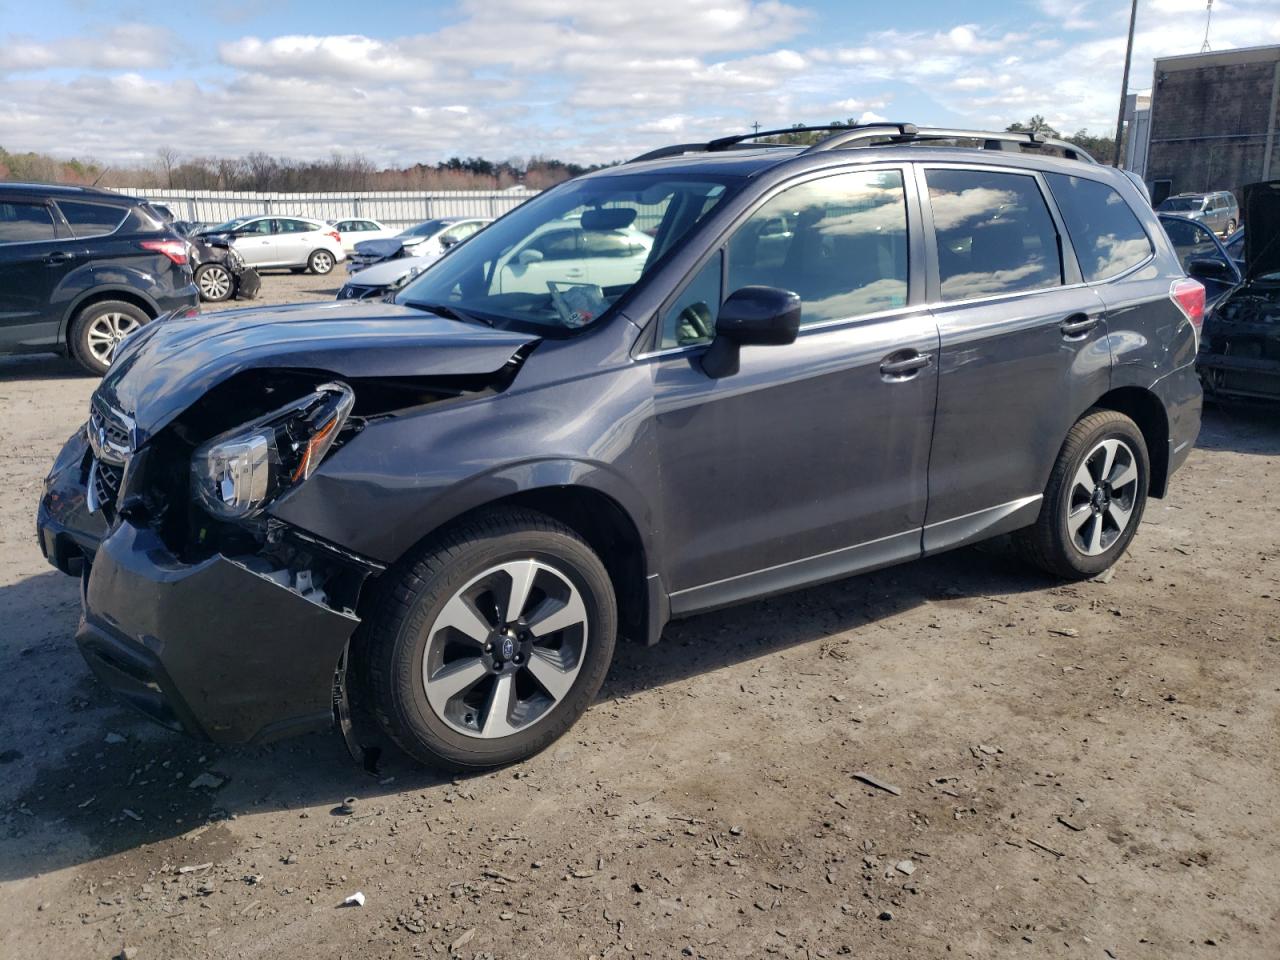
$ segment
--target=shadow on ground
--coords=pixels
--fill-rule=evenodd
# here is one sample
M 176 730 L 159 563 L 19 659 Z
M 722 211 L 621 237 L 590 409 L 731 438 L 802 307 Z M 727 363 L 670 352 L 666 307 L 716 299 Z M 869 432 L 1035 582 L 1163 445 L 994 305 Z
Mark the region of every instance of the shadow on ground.
M 338 734 L 313 735 L 262 747 L 220 748 L 162 730 L 122 707 L 92 678 L 71 642 L 78 614 L 74 581 L 49 572 L 0 589 L 0 611 L 18 630 L 0 649 L 0 667 L 11 680 L 8 708 L 27 721 L 11 734 L 20 756 L 0 767 L 0 779 L 25 782 L 10 798 L 9 814 L 0 820 L 0 881 L 30 876 L 170 840 L 206 823 L 249 813 L 336 804 L 346 795 L 368 800 L 399 792 L 429 790 L 450 783 L 453 777 L 418 767 L 386 743 L 377 777 L 364 773 L 348 756 Z M 859 628 L 930 601 L 1044 589 L 1048 582 L 1016 563 L 1000 545 L 971 549 L 671 624 L 658 646 L 623 645 L 618 652 L 600 698 L 621 697 Z M 189 785 L 205 772 L 226 783 L 220 789 Z

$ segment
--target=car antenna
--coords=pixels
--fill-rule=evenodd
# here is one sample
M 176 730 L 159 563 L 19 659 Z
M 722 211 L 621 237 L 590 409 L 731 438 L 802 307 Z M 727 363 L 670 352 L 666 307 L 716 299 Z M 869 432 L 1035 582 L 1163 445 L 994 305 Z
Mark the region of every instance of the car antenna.
M 105 167 L 94 181 L 91 185 L 91 187 L 97 187 L 102 178 L 110 171 L 111 167 Z

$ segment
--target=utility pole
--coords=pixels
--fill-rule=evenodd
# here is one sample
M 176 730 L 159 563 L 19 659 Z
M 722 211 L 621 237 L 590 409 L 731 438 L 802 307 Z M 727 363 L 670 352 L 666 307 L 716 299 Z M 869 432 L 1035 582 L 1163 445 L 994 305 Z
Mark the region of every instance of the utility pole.
M 1132 0 L 1120 98 L 1113 156 L 1113 166 L 1120 167 L 1124 118 L 1136 21 L 1138 0 Z
M 758 133 L 761 126 L 758 121 L 753 123 L 752 128 L 753 126 L 753 132 Z

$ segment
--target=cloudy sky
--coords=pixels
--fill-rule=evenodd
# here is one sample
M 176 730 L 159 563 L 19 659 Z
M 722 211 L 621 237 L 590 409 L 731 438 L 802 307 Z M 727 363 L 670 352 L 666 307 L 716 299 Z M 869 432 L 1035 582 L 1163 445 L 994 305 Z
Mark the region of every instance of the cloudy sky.
M 540 154 L 585 162 L 615 160 L 665 142 L 718 135 L 759 123 L 769 126 L 851 117 L 988 127 L 1042 113 L 1060 130 L 1113 128 L 1128 6 L 1120 0 L 901 0 L 891 3 L 833 0 L 421 0 L 410 2 L 331 0 L 221 0 L 187 3 L 0 0 L 0 146 L 110 161 L 151 160 L 162 145 L 193 155 L 233 155 L 260 150 L 303 158 L 357 150 L 381 165 L 434 160 L 457 154 L 499 158 Z M 1204 34 L 1205 0 L 1141 0 L 1132 90 L 1150 87 L 1153 56 L 1199 51 Z M 1216 0 L 1210 42 L 1214 49 L 1280 42 L 1277 0 Z

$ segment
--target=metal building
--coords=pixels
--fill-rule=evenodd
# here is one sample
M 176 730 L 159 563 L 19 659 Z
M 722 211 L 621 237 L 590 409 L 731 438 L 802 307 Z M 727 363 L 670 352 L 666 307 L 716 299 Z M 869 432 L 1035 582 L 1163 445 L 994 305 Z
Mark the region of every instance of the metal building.
M 1239 188 L 1247 183 L 1280 177 L 1280 44 L 1160 58 L 1155 61 L 1144 178 L 1151 185 L 1154 203 L 1173 193 L 1231 190 L 1239 197 Z

